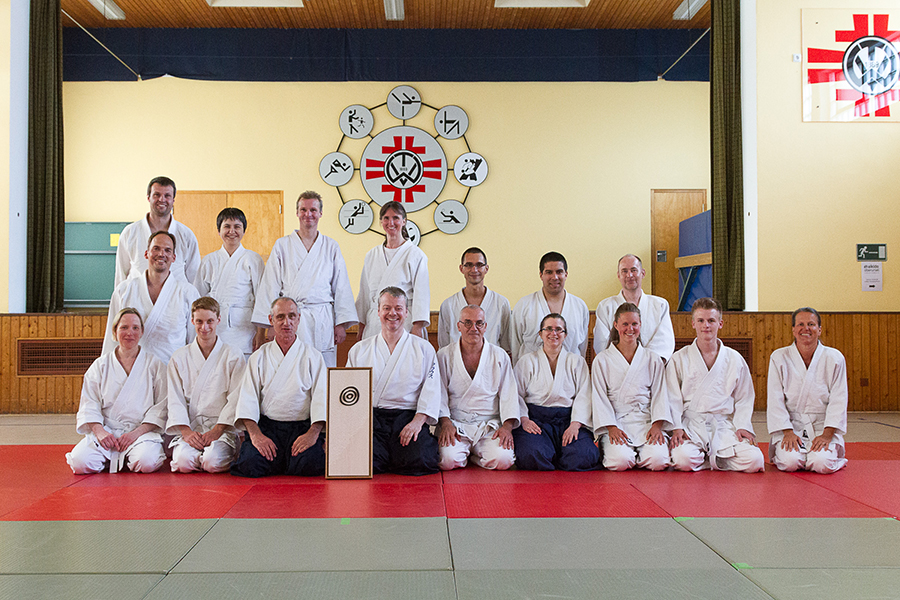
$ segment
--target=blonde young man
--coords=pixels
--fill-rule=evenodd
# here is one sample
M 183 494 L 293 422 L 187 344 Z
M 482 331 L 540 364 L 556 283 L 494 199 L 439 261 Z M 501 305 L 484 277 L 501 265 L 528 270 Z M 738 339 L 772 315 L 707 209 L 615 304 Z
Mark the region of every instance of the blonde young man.
M 191 306 L 192 322 L 196 332 L 196 340 L 174 352 L 167 367 L 168 417 L 165 431 L 174 437 L 170 445 L 172 450 L 171 471 L 184 473 L 201 470 L 212 473 L 226 472 L 237 454 L 238 442 L 236 432 L 231 424 L 234 420 L 234 405 L 227 405 L 229 392 L 238 388 L 245 365 L 245 360 L 242 352 L 222 339 L 217 333 L 221 321 L 219 303 L 209 296 L 194 301 Z
M 724 345 L 716 336 L 723 325 L 721 304 L 711 298 L 700 298 L 692 305 L 692 324 L 697 336 L 693 343 L 674 353 L 666 368 L 666 386 L 670 401 L 673 430 L 670 442 L 673 466 L 679 471 L 696 471 L 705 469 L 756 472 L 764 470 L 764 458 L 757 445 L 751 422 L 755 396 L 751 376 L 746 363 L 738 352 Z
M 771 437 L 768 456 L 778 468 L 785 471 L 810 470 L 819 473 L 833 473 L 847 464 L 843 439 L 847 426 L 848 392 L 846 362 L 840 351 L 823 345 L 820 341 L 822 331 L 820 314 L 810 306 L 795 310 L 792 316 L 793 345 L 773 351 L 768 368 L 767 424 Z

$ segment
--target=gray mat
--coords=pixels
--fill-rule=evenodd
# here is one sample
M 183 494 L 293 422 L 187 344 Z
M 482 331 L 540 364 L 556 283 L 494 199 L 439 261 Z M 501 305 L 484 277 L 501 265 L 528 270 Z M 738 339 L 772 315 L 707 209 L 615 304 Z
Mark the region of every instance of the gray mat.
M 46 600 L 55 599 L 78 600 L 94 600 L 108 598 L 119 600 L 140 600 L 164 577 L 159 574 L 117 575 L 74 575 L 0 575 L 0 598 L 22 600 Z
M 855 600 L 880 600 L 900 598 L 900 569 L 881 569 L 757 569 L 741 570 L 743 574 L 774 597 L 795 600 L 845 600 L 851 598 Z
M 170 574 L 147 596 L 147 600 L 179 600 L 184 599 L 245 600 L 249 598 L 263 598 L 267 600 L 307 598 L 319 600 L 348 600 L 352 599 L 385 600 L 457 600 L 452 572 L 446 571 L 438 572 L 432 571 L 396 572 L 326 572 L 304 573 Z
M 676 600 L 680 599 L 703 600 L 719 600 L 738 597 L 742 600 L 770 600 L 769 596 L 734 569 L 687 569 L 671 570 L 649 569 L 601 569 L 593 570 L 461 571 L 456 573 L 459 600 L 519 600 L 533 598 L 553 598 L 578 599 L 619 598 L 631 600 Z
M 627 569 L 639 564 L 647 564 L 662 569 L 697 568 L 705 569 L 730 568 L 722 559 L 671 519 L 654 518 L 606 519 L 451 519 L 449 523 L 454 565 L 456 570 L 545 569 Z
M 680 523 L 730 562 L 739 566 L 785 568 L 896 567 L 900 567 L 900 523 L 894 519 L 856 519 L 846 518 L 824 519 L 794 519 L 772 518 L 767 519 L 697 518 L 684 520 Z
M 354 571 L 418 570 L 447 570 L 451 568 L 450 551 L 445 517 L 435 518 L 388 519 L 222 519 L 209 533 L 173 570 L 178 573 Z
M 171 569 L 210 528 L 215 520 L 161 520 L 135 521 L 54 521 L 0 522 L 0 574 L 54 573 L 164 573 Z

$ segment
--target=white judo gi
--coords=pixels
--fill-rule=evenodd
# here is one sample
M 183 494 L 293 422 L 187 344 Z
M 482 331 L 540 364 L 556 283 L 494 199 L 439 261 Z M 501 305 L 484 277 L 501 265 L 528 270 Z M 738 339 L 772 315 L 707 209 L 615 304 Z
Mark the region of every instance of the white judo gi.
M 373 469 L 377 473 L 390 471 L 408 475 L 423 475 L 437 472 L 439 464 L 438 440 L 425 425 L 421 428 L 416 439 L 403 446 L 399 439 L 401 432 L 419 412 L 426 416 L 426 425 L 435 425 L 439 416 L 444 392 L 434 350 L 430 343 L 404 331 L 392 354 L 381 334 L 356 343 L 349 352 L 347 367 L 371 367 L 373 384 Z
M 148 267 L 148 261 L 145 256 L 151 232 L 147 216 L 126 226 L 120 235 L 116 252 L 115 287 L 130 277 L 136 277 L 144 273 Z M 196 237 L 189 227 L 179 222 L 173 216 L 168 231 L 176 238 L 175 257 L 170 272 L 189 282 L 194 282 L 200 266 L 200 259 L 198 243 Z
M 127 460 L 128 469 L 134 472 L 153 472 L 161 467 L 165 459 L 161 433 L 166 423 L 166 366 L 146 349 L 142 349 L 134 362 L 130 374 L 126 373 L 114 352 L 102 355 L 93 362 L 84 376 L 79 408 L 76 416 L 77 432 L 86 435 L 65 458 L 75 474 L 98 473 L 109 464 L 112 472 L 120 470 Z M 118 438 L 145 423 L 152 425 L 158 430 L 143 434 L 121 453 L 102 448 L 89 427 L 89 423 L 99 423 Z
M 276 421 L 297 421 L 310 420 L 316 422 L 326 420 L 327 372 L 324 360 L 319 352 L 298 338 L 285 355 L 275 341 L 266 343 L 251 355 L 238 387 L 233 424 L 240 428 L 236 421 L 246 419 L 258 422 L 261 415 Z
M 511 346 L 512 360 L 514 364 L 525 354 L 542 349 L 542 343 L 539 337 L 540 325 L 543 318 L 551 311 L 541 289 L 534 293 L 523 297 L 516 303 L 511 322 Z M 564 348 L 583 357 L 586 352 L 589 323 L 589 311 L 585 302 L 567 291 L 561 313 L 566 322 L 567 335 L 564 344 Z
M 806 469 L 821 473 L 831 473 L 846 465 L 844 438 L 847 426 L 848 388 L 845 358 L 840 351 L 819 343 L 807 368 L 795 344 L 774 351 L 770 359 L 767 382 L 767 425 L 770 433 L 769 456 L 779 469 L 789 471 Z M 818 453 L 810 450 L 813 439 L 822 434 L 825 427 L 832 427 L 836 430 L 828 447 Z M 792 429 L 800 438 L 800 450 L 788 452 L 781 448 L 784 429 Z
M 382 245 L 374 247 L 366 254 L 360 281 L 360 288 L 356 300 L 356 312 L 359 321 L 364 327 L 363 338 L 370 338 L 381 332 L 381 325 L 378 315 L 378 301 L 380 292 L 386 287 L 394 286 L 403 290 L 407 296 L 409 313 L 405 325 L 407 331 L 411 331 L 414 321 L 424 321 L 430 324 L 430 290 L 426 254 L 407 239 L 401 246 L 394 251 L 388 250 Z
M 224 247 L 203 257 L 197 277 L 194 283 L 201 296 L 210 296 L 219 302 L 221 320 L 217 329 L 217 335 L 223 341 L 237 348 L 247 356 L 253 352 L 252 343 L 257 330 L 252 320 L 256 296 L 266 263 L 259 254 L 240 245 L 230 257 Z
M 465 467 L 470 456 L 473 464 L 488 469 L 508 470 L 515 462 L 514 450 L 502 448 L 499 439 L 492 439 L 493 434 L 509 419 L 514 419 L 513 429 L 518 427 L 520 415 L 516 381 L 508 356 L 502 348 L 485 341 L 474 378 L 469 375 L 463 360 L 459 340 L 443 348 L 436 354 L 442 383 L 445 392 L 439 417 L 449 417 L 462 439 L 456 440 L 452 446 L 440 448 L 441 461 L 440 468 L 446 470 Z
M 140 341 L 140 345 L 151 352 L 164 363 L 167 363 L 173 352 L 193 340 L 196 333 L 191 321 L 191 303 L 201 296 L 194 286 L 183 279 L 173 276 L 170 271 L 170 275 L 165 281 L 155 303 L 151 301 L 146 278 L 143 274 L 139 277 L 127 279 L 114 290 L 110 303 L 105 337 L 102 349 L 103 355 L 112 352 L 118 345 L 112 334 L 112 322 L 119 311 L 126 307 L 132 307 L 138 310 L 143 320 L 143 334 Z
M 641 315 L 641 342 L 644 347 L 654 352 L 666 361 L 670 360 L 675 348 L 675 340 L 673 326 L 671 320 L 668 302 L 663 298 L 647 294 L 642 292 L 640 301 L 638 305 Z M 627 301 L 621 291 L 618 295 L 604 299 L 599 303 L 595 312 L 595 325 L 593 335 L 593 346 L 595 355 L 599 355 L 607 347 L 610 335 L 614 322 L 615 313 L 619 306 Z
M 204 471 L 214 473 L 227 471 L 238 450 L 238 438 L 233 428 L 235 404 L 227 405 L 229 392 L 239 387 L 246 362 L 242 352 L 219 337 L 208 357 L 204 358 L 197 340 L 177 350 L 172 356 L 167 367 L 168 418 L 165 433 L 175 436 L 170 445 L 173 449 L 171 466 L 172 472 Z M 179 426 L 187 426 L 201 435 L 220 423 L 228 426 L 219 438 L 201 451 L 191 446 L 181 438 Z
M 666 469 L 671 463 L 667 444 L 649 444 L 646 438 L 653 422 L 664 421 L 663 430 L 671 430 L 670 407 L 666 391 L 665 376 L 665 363 L 659 355 L 639 345 L 630 364 L 615 345 L 611 345 L 595 357 L 592 368 L 592 402 L 595 433 L 600 435 L 604 468 L 616 471 L 629 469 L 636 466 L 656 471 Z M 607 430 L 610 425 L 616 426 L 628 436 L 628 444 L 611 444 Z
M 677 470 L 698 470 L 705 469 L 755 472 L 764 470 L 764 459 L 759 448 L 745 441 L 738 441 L 736 430 L 741 428 L 753 434 L 751 421 L 755 397 L 751 375 L 746 363 L 741 355 L 718 340 L 719 350 L 713 367 L 708 370 L 695 338 L 693 343 L 674 353 L 666 368 L 666 383 L 673 429 L 683 429 L 690 440 L 671 450 L 673 464 Z
M 510 332 L 511 310 L 509 302 L 505 297 L 488 288 L 485 296 L 480 305 L 485 313 L 485 319 L 487 326 L 484 332 L 484 340 L 500 347 L 509 352 L 511 348 L 510 339 Z M 438 326 L 438 347 L 442 348 L 460 339 L 461 335 L 456 325 L 458 321 L 461 310 L 468 305 L 463 292 L 460 291 L 443 301 L 440 307 Z
M 583 356 L 562 349 L 558 358 L 555 374 L 551 373 L 549 361 L 542 348 L 523 356 L 517 363 L 514 370 L 517 382 L 517 389 L 520 400 L 520 411 L 523 416 L 527 416 L 527 405 L 532 404 L 537 406 L 572 409 L 572 421 L 577 421 L 592 429 L 591 383 L 589 370 Z
M 272 302 L 279 297 L 290 297 L 298 303 L 300 310 L 300 323 L 297 329 L 298 337 L 322 353 L 328 366 L 336 367 L 336 346 L 334 342 L 334 326 L 348 322 L 348 327 L 357 322 L 357 314 L 344 260 L 338 243 L 320 232 L 308 252 L 296 230 L 295 232 L 276 241 L 267 262 L 257 295 L 252 321 L 262 327 L 269 327 L 268 317 Z

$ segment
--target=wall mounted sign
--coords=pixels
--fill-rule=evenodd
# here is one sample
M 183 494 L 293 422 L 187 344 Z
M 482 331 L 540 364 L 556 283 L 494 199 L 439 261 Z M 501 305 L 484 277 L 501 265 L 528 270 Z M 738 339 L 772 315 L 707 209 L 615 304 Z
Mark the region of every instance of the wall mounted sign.
M 859 262 L 868 261 L 886 261 L 886 244 L 857 244 L 856 247 L 857 259 Z
M 471 151 L 465 136 L 469 128 L 469 117 L 462 108 L 451 104 L 437 109 L 425 103 L 416 89 L 406 84 L 390 90 L 384 103 L 371 108 L 359 104 L 348 106 L 339 115 L 339 127 L 343 136 L 336 151 L 326 154 L 320 162 L 319 172 L 323 181 L 337 189 L 343 204 L 337 216 L 343 229 L 352 235 L 369 231 L 383 233 L 374 227 L 378 207 L 389 201 L 399 201 L 408 212 L 407 231 L 411 240 L 418 245 L 422 237 L 437 232 L 453 235 L 462 231 L 468 223 L 469 212 L 465 205 L 471 189 L 483 183 L 488 175 L 488 163 L 481 154 Z M 345 199 L 340 188 L 351 182 L 357 175 L 368 199 Z M 356 139 L 371 138 L 357 159 L 353 159 L 351 150 L 340 151 L 345 138 Z M 433 119 L 428 112 L 423 113 L 433 125 L 433 132 L 407 123 L 424 110 L 434 110 Z M 446 185 L 450 176 L 465 188 L 462 199 L 447 198 Z M 450 158 L 441 141 L 464 141 L 466 151 Z M 389 122 L 376 128 L 376 114 L 397 119 L 402 123 Z M 422 223 L 430 217 L 434 225 L 423 232 L 414 220 Z M 425 209 L 435 204 L 432 215 Z
M 812 122 L 844 121 L 849 122 L 900 122 L 900 22 L 900 9 L 867 11 L 827 9 L 802 9 L 803 83 L 803 121 Z

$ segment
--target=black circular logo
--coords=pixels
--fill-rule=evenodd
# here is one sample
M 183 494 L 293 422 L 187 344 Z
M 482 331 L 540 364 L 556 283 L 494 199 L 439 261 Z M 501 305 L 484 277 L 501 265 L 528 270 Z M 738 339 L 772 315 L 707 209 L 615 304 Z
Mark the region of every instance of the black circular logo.
M 354 405 L 358 402 L 359 398 L 359 391 L 356 387 L 350 386 L 341 391 L 339 398 L 340 403 L 345 406 L 350 406 Z
M 843 58 L 843 74 L 848 84 L 861 93 L 872 96 L 881 94 L 890 90 L 897 84 L 900 73 L 900 58 L 897 51 L 891 42 L 878 36 L 867 36 L 855 40 L 847 49 Z

